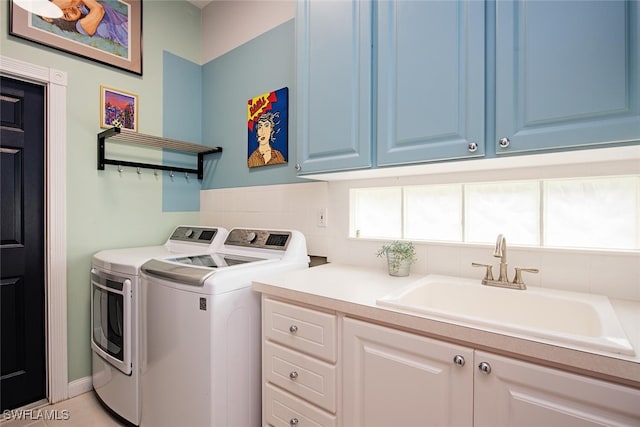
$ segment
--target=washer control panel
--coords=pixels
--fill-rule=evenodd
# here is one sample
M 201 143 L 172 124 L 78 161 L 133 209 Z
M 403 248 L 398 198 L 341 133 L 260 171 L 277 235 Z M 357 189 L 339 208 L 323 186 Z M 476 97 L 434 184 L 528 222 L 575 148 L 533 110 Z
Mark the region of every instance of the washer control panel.
M 213 240 L 218 232 L 218 228 L 204 227 L 179 226 L 175 229 L 170 238 L 173 241 L 196 242 L 200 243 L 211 244 Z

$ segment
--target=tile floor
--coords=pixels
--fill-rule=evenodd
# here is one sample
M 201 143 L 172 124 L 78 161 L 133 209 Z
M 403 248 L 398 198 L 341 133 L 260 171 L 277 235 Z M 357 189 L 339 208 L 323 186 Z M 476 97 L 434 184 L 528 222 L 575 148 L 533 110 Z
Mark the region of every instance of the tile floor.
M 11 419 L 11 414 L 3 413 L 0 419 L 0 427 L 123 427 L 124 425 L 110 415 L 101 405 L 96 398 L 94 392 L 92 391 L 77 396 L 71 399 L 52 405 L 44 406 L 22 412 L 22 417 L 17 416 Z M 18 414 L 15 410 L 13 414 Z

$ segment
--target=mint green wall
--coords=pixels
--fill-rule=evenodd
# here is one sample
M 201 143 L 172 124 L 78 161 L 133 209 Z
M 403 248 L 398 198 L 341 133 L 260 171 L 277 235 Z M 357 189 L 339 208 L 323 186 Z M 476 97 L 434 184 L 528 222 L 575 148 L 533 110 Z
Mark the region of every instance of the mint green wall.
M 91 375 L 90 347 L 90 311 L 89 272 L 92 254 L 101 249 L 162 244 L 174 226 L 180 223 L 198 223 L 198 212 L 162 212 L 162 178 L 154 178 L 152 171 L 145 170 L 139 177 L 134 169 L 128 168 L 120 175 L 113 166 L 104 171 L 96 171 L 96 134 L 99 130 L 100 84 L 138 94 L 139 98 L 139 132 L 148 134 L 163 135 L 163 51 L 167 51 L 191 61 L 200 63 L 200 37 L 201 19 L 200 10 L 185 1 L 143 1 L 143 73 L 142 77 L 17 38 L 8 35 L 8 0 L 0 0 L 0 55 L 64 71 L 68 74 L 67 103 L 67 169 L 68 349 L 69 381 Z M 161 162 L 162 153 L 146 151 L 144 156 L 154 156 Z

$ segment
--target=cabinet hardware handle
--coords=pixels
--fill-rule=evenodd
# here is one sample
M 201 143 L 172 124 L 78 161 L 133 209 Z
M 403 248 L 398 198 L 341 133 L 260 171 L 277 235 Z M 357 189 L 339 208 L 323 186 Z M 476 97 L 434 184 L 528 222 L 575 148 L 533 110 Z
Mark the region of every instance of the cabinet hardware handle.
M 506 137 L 502 137 L 504 138 L 500 138 L 498 142 L 500 147 L 503 148 L 507 148 L 510 144 L 510 139 Z
M 472 153 L 478 150 L 478 144 L 475 142 L 470 142 L 468 145 L 468 151 Z
M 289 422 L 290 426 L 296 426 L 299 422 L 299 421 L 295 416 L 293 419 L 292 417 L 290 421 Z
M 295 325 L 291 325 L 289 329 L 289 331 L 292 335 L 293 334 L 297 333 L 298 329 L 299 328 Z
M 289 378 L 292 380 L 296 380 L 298 377 L 298 373 L 296 371 L 292 371 L 291 373 L 290 371 Z
M 295 168 L 295 170 L 299 172 L 300 170 L 301 172 L 301 165 L 298 163 L 296 163 Z
M 465 361 L 464 357 L 460 355 L 456 355 L 453 359 L 454 364 L 458 365 L 459 366 L 464 366 L 465 362 Z
M 479 369 L 482 373 L 486 374 L 490 374 L 491 372 L 491 366 L 489 363 L 485 362 L 481 362 L 478 366 Z

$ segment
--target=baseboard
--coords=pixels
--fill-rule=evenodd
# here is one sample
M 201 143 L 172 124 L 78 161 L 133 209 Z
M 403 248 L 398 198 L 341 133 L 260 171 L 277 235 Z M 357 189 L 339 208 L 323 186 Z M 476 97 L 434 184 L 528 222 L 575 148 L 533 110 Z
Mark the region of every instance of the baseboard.
M 73 381 L 68 384 L 68 397 L 72 398 L 81 394 L 91 391 L 93 387 L 92 382 L 92 376 L 88 376 Z

